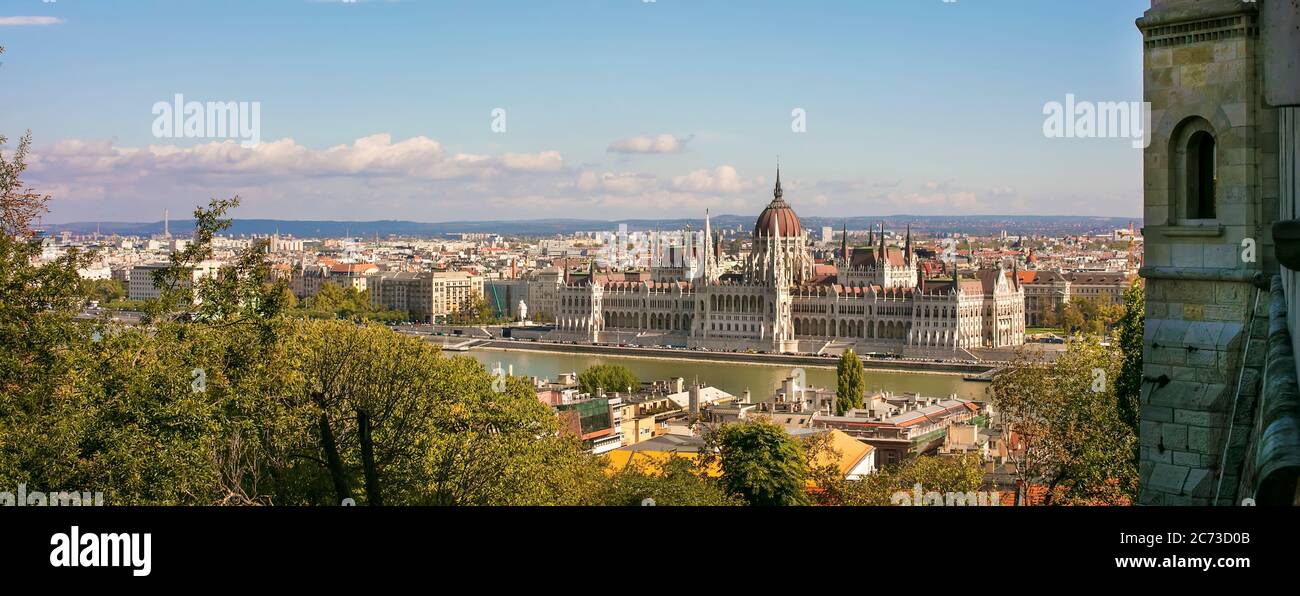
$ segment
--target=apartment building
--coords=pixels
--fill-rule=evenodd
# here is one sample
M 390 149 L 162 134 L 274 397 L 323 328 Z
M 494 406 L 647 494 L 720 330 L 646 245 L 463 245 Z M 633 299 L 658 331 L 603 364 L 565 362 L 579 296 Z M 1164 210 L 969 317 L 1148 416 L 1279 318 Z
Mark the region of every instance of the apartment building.
M 433 322 L 469 306 L 474 296 L 484 294 L 483 277 L 464 272 L 388 272 L 371 275 L 366 278 L 372 304 L 379 307 L 406 312 L 413 321 Z

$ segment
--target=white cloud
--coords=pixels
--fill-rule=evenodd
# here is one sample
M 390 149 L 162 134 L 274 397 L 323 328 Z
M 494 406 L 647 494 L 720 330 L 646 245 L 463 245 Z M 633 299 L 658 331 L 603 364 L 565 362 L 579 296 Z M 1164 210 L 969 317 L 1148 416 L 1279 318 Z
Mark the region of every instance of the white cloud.
M 420 136 L 397 141 L 383 132 L 325 148 L 310 148 L 288 138 L 266 141 L 247 149 L 233 139 L 186 146 L 119 147 L 104 139 L 66 139 L 32 153 L 27 181 L 54 196 L 50 221 L 154 218 L 163 208 L 186 209 L 214 197 L 239 194 L 245 198 L 239 217 L 443 220 L 469 218 L 587 217 L 592 218 L 651 217 L 668 212 L 686 214 L 724 207 L 735 212 L 754 210 L 744 192 L 756 189 L 729 164 L 670 177 L 641 171 L 603 171 L 592 167 L 570 168 L 560 152 L 553 150 L 493 154 L 451 153 L 438 140 Z
M 693 192 L 720 193 L 737 193 L 745 190 L 750 187 L 741 180 L 735 168 L 729 165 L 722 165 L 711 171 L 704 169 L 696 170 L 686 175 L 673 178 L 673 187 L 678 190 Z
M 563 160 L 558 151 L 547 151 L 536 154 L 523 154 L 507 153 L 502 156 L 501 162 L 507 169 L 524 172 L 555 172 L 563 169 Z
M 608 145 L 607 152 L 627 154 L 666 154 L 679 153 L 685 150 L 686 145 L 693 137 L 678 138 L 670 134 L 661 134 L 654 136 L 639 136 L 617 140 Z
M 656 189 L 660 183 L 659 179 L 653 175 L 631 172 L 607 173 L 598 173 L 584 170 L 580 175 L 576 183 L 577 190 L 587 193 L 609 193 L 627 195 L 649 192 Z
M 0 16 L 0 26 L 41 26 L 61 24 L 65 21 L 56 17 L 38 16 Z

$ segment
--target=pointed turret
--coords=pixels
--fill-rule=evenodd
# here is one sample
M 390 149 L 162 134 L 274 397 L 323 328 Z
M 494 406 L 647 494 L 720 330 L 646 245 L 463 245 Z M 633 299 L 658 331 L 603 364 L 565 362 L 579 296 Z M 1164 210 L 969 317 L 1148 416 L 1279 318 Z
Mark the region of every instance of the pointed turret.
M 774 286 L 779 286 L 782 282 L 782 278 L 780 269 L 781 261 L 781 250 L 779 245 L 780 233 L 780 226 L 778 218 L 773 218 L 773 235 L 769 242 L 772 252 L 772 259 L 771 263 L 772 273 L 771 277 Z M 780 193 L 779 178 L 779 168 L 778 173 L 777 192 Z
M 711 225 L 709 209 L 706 208 L 705 227 L 704 232 L 703 263 L 703 278 L 707 281 L 711 279 L 710 274 L 712 269 L 711 262 L 713 257 Z
M 953 291 L 955 292 L 958 290 L 960 278 L 959 273 L 958 260 L 955 254 L 952 262 L 953 272 Z
M 841 253 L 841 257 L 846 265 L 849 263 L 849 258 L 847 238 L 847 222 L 845 221 L 842 225 Z
M 905 259 L 908 263 L 912 260 L 911 237 L 910 228 L 910 224 L 911 223 L 907 224 L 907 228 L 905 240 L 905 247 L 904 251 L 905 255 Z

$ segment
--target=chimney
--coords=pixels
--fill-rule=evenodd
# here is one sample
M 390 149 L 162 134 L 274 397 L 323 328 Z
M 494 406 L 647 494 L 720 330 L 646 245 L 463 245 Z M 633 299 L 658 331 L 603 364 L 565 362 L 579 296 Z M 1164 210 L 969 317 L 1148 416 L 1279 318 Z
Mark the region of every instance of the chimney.
M 698 415 L 700 409 L 701 391 L 700 385 L 697 382 L 690 387 L 688 406 L 688 410 L 691 415 Z

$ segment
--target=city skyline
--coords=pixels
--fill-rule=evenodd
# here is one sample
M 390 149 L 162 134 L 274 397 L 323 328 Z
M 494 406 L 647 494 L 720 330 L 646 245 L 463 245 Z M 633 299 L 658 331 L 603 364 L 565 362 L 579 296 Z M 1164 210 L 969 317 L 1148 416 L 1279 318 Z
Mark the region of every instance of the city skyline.
M 1044 105 L 1076 96 L 1082 101 L 1125 102 L 1141 99 L 1141 38 L 1131 21 L 1143 2 L 1127 0 L 1099 7 L 1034 3 L 823 2 L 798 8 L 758 1 L 738 10 L 721 4 L 654 2 L 460 5 L 427 3 L 235 2 L 222 12 L 151 2 L 117 6 L 57 2 L 3 9 L 0 43 L 6 47 L 0 92 L 0 132 L 14 142 L 29 127 L 35 138 L 29 183 L 54 197 L 45 224 L 85 221 L 152 221 L 166 208 L 179 215 L 215 196 L 242 195 L 238 218 L 355 220 L 470 221 L 573 217 L 612 220 L 721 213 L 744 215 L 762 210 L 779 153 L 789 200 L 806 216 L 1040 214 L 1140 218 L 1141 163 L 1128 139 L 1068 139 L 1044 137 Z M 184 123 L 158 138 L 156 103 L 256 102 L 260 144 L 245 149 L 237 139 L 183 138 Z M 39 99 L 22 93 L 24 87 L 46 89 Z M 94 56 L 76 48 L 102 47 Z

